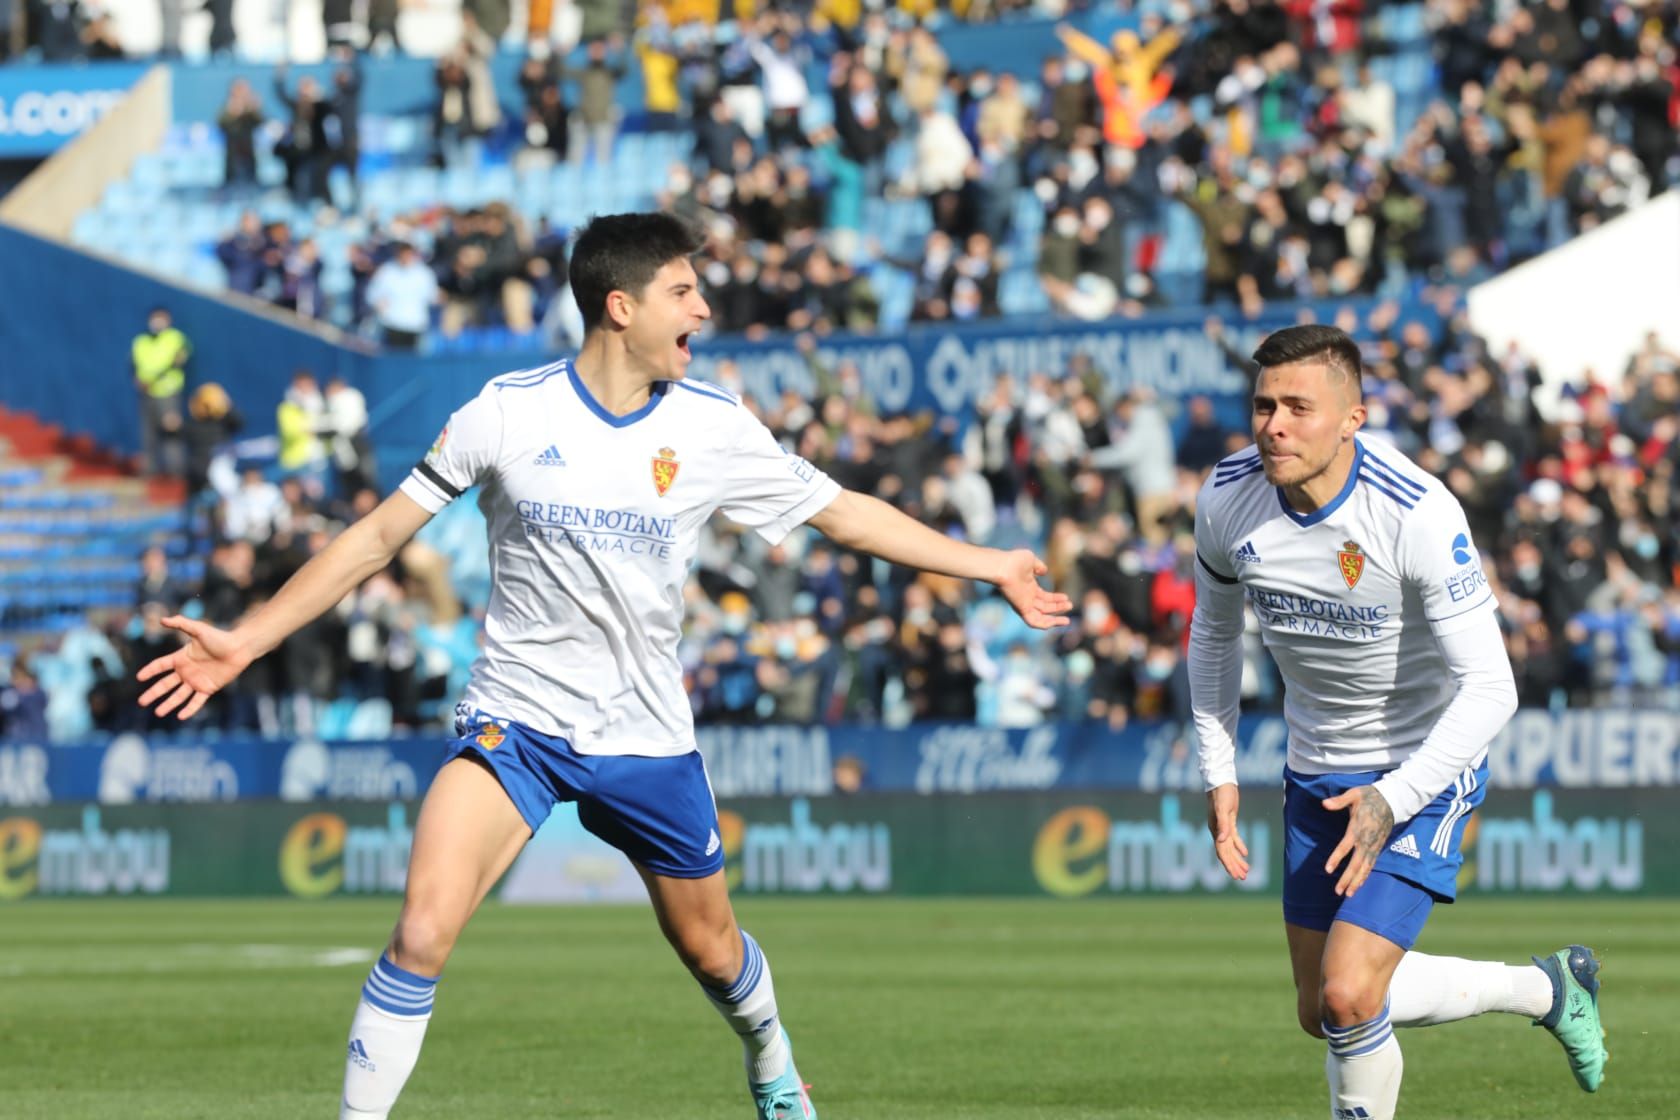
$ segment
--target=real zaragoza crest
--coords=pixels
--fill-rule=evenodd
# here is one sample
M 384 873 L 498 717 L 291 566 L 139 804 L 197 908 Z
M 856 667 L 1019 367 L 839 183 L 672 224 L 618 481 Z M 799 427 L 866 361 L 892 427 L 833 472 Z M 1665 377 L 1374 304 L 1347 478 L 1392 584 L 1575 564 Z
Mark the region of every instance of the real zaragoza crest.
M 505 740 L 505 730 L 500 724 L 487 721 L 480 726 L 476 741 L 479 746 L 485 750 L 493 750 Z
M 667 446 L 660 449 L 652 461 L 653 482 L 658 496 L 665 496 L 673 484 L 678 473 L 680 465 L 676 458 L 676 452 Z
M 1359 545 L 1351 540 L 1347 540 L 1337 555 L 1341 574 L 1349 589 L 1353 589 L 1361 577 L 1366 558 Z

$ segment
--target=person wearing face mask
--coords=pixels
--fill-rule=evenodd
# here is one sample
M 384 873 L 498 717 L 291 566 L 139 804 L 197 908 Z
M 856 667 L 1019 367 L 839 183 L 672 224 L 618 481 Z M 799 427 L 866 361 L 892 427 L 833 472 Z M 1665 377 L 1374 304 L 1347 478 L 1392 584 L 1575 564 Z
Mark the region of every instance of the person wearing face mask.
M 185 367 L 192 353 L 188 339 L 173 323 L 169 309 L 159 306 L 149 313 L 146 330 L 135 337 L 131 345 L 132 374 L 140 399 L 143 469 L 149 474 L 179 474 L 182 468 L 179 436 L 182 424 L 182 402 L 185 383 Z

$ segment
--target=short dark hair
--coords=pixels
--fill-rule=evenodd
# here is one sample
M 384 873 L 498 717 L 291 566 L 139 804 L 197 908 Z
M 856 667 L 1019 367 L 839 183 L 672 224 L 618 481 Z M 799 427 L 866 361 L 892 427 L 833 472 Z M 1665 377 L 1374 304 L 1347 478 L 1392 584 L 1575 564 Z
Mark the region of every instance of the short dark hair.
M 694 255 L 705 245 L 701 231 L 674 215 L 652 212 L 597 216 L 590 221 L 577 240 L 569 262 L 568 277 L 586 331 L 596 329 L 604 319 L 606 300 L 612 291 L 622 291 L 639 296 L 661 268 L 669 262 Z
M 1324 362 L 1333 373 L 1351 382 L 1357 393 L 1361 376 L 1361 354 L 1358 346 L 1348 334 L 1337 327 L 1311 324 L 1283 328 L 1268 335 L 1252 355 L 1252 360 L 1262 369 L 1315 360 Z

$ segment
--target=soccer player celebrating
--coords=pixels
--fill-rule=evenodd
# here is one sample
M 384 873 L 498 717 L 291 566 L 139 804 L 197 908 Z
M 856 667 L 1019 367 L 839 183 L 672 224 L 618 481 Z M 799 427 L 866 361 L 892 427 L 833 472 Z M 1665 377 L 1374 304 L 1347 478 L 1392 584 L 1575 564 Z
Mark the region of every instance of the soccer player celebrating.
M 388 946 L 365 983 L 351 1028 L 340 1118 L 387 1116 L 417 1060 L 440 973 L 468 918 L 558 802 L 577 801 L 582 824 L 630 857 L 645 881 L 661 929 L 727 1023 L 742 1038 L 749 1088 L 760 1120 L 816 1117 L 781 1021 L 766 954 L 735 921 L 726 889 L 716 810 L 695 737 L 677 655 L 685 582 L 703 524 L 716 509 L 775 542 L 807 522 L 840 544 L 904 565 L 994 584 L 1029 625 L 1044 629 L 1062 623 L 1070 601 L 1038 585 L 1045 568 L 1029 551 L 1002 552 L 949 539 L 872 497 L 844 490 L 809 463 L 784 451 L 766 427 L 726 390 L 685 380 L 691 340 L 710 316 L 689 258 L 702 246 L 696 232 L 667 214 L 624 214 L 592 220 L 575 245 L 569 279 L 588 332 L 576 359 L 497 377 L 460 409 L 396 493 L 341 534 L 257 612 L 227 632 L 181 617 L 166 621 L 190 640 L 181 649 L 142 668 L 142 704 L 187 718 L 246 667 L 390 562 L 400 547 L 450 501 L 477 484 L 488 523 L 493 583 L 482 654 L 458 709 L 451 756 L 428 791 L 416 823 L 403 906 Z
M 1273 332 L 1252 356 L 1260 368 L 1253 394 L 1254 446 L 1221 461 L 1203 488 L 1196 508 L 1197 594 L 1188 659 L 1194 714 L 1216 855 L 1232 877 L 1246 879 L 1249 855 L 1239 832 L 1235 754 L 1245 593 L 1285 682 L 1289 742 L 1286 767 L 1284 916 L 1302 1029 L 1328 1041 L 1327 1071 L 1333 1120 L 1387 1120 L 1395 1115 L 1403 1062 L 1392 1027 L 1434 1025 L 1497 1010 L 1532 1017 L 1562 1042 L 1576 1080 L 1588 1092 L 1599 1088 L 1606 1056 L 1597 1003 L 1597 960 L 1579 944 L 1518 967 L 1410 952 L 1434 904 L 1453 901 L 1463 828 L 1485 792 L 1487 745 L 1516 708 L 1516 694 L 1489 590 L 1460 505 L 1443 485 L 1398 453 L 1357 435 L 1364 421 L 1359 348 L 1340 330 L 1310 324 Z

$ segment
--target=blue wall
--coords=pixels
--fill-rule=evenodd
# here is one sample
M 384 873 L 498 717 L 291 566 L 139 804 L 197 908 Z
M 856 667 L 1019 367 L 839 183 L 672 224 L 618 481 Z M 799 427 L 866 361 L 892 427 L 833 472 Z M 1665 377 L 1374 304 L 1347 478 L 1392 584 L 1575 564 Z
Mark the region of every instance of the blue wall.
M 130 346 L 152 307 L 166 304 L 194 346 L 188 384 L 220 381 L 246 416 L 248 436 L 273 433 L 274 409 L 295 370 L 306 367 L 321 377 L 337 373 L 365 391 L 384 465 L 396 472 L 423 452 L 449 415 L 499 372 L 548 364 L 559 355 L 542 351 L 413 357 L 361 352 L 0 224 L 0 402 L 90 435 L 109 448 L 138 449 L 138 404 L 129 361 Z M 974 401 L 999 376 L 1061 371 L 1075 353 L 1088 355 L 1107 384 L 1116 390 L 1143 384 L 1166 398 L 1209 395 L 1229 425 L 1245 424 L 1247 383 L 1203 333 L 1201 310 L 1177 310 L 1140 319 L 1087 324 L 1052 319 L 982 323 L 958 328 L 925 326 L 887 335 L 835 335 L 825 339 L 819 352 L 831 365 L 842 358 L 858 364 L 865 390 L 885 412 L 925 411 L 966 418 Z M 741 387 L 767 400 L 788 388 L 807 396 L 815 387 L 804 360 L 786 336 L 752 344 L 738 337 L 701 340 L 691 374 L 704 380 L 718 377 L 723 360 L 735 362 Z M 1342 307 L 1368 314 L 1368 300 L 1331 304 L 1270 306 L 1259 320 L 1232 326 L 1233 342 L 1241 349 L 1265 332 L 1295 321 L 1304 309 L 1326 322 Z
M 139 449 L 138 403 L 129 356 L 133 337 L 144 329 L 150 308 L 166 304 L 194 346 L 188 383 L 217 381 L 228 387 L 255 435 L 273 431 L 275 408 L 295 368 L 308 367 L 320 375 L 356 376 L 359 356 L 307 333 L 50 242 L 5 225 L 0 229 L 0 403 L 35 413 L 74 432 L 90 434 L 105 446 L 127 451 Z

